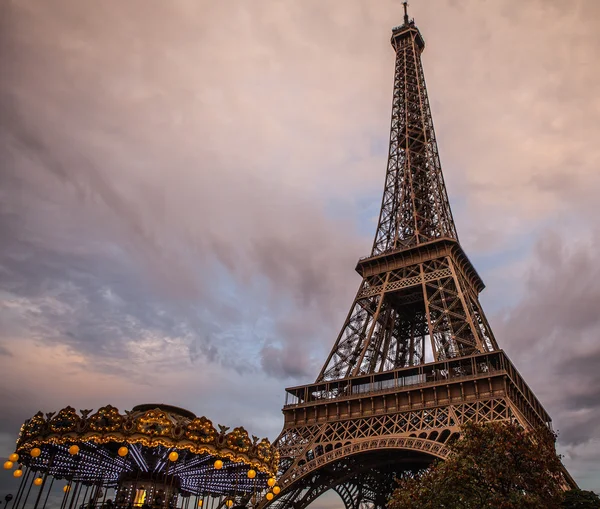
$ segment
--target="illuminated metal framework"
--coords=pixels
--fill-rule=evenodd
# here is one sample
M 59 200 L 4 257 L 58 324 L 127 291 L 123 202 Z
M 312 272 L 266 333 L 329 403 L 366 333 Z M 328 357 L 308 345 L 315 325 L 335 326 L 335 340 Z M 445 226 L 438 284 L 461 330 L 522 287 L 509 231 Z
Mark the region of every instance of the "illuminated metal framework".
M 356 269 L 363 279 L 340 333 L 315 383 L 287 389 L 283 429 L 275 443 L 281 455 L 279 482 L 283 493 L 269 504 L 278 509 L 303 509 L 328 489 L 336 490 L 347 509 L 384 508 L 397 478 L 427 468 L 434 458 L 446 459 L 451 441 L 458 439 L 464 422 L 517 421 L 526 428 L 551 425 L 550 418 L 503 351 L 499 348 L 477 297 L 485 286 L 459 243 L 443 179 L 421 61 L 425 43 L 413 20 L 409 20 L 405 4 L 404 24 L 393 29 L 391 41 L 396 55 L 389 155 L 380 215 L 371 254 L 359 261 Z M 564 471 L 565 484 L 576 486 L 568 473 Z M 262 500 L 259 509 L 270 503 Z
M 218 431 L 206 417 L 199 417 L 186 410 L 162 404 L 158 405 L 140 405 L 122 415 L 115 407 L 108 405 L 94 412 L 87 410 L 77 411 L 71 407 L 45 414 L 39 412 L 22 425 L 15 452 L 3 467 L 8 470 L 15 468 L 13 475 L 22 478 L 21 487 L 11 509 L 24 509 L 32 486 L 40 486 L 33 509 L 40 507 L 40 496 L 45 487 L 49 491 L 54 480 L 65 480 L 62 509 L 77 507 L 80 502 L 88 507 L 124 508 L 141 507 L 165 509 L 179 505 L 187 509 L 193 497 L 195 507 L 216 508 L 243 504 L 254 498 L 254 504 L 262 495 L 273 497 L 270 487 L 277 491 L 275 475 L 279 460 L 279 453 L 268 440 L 249 435 L 242 426 L 232 429 L 218 424 Z M 106 503 L 108 490 L 114 490 L 114 502 Z

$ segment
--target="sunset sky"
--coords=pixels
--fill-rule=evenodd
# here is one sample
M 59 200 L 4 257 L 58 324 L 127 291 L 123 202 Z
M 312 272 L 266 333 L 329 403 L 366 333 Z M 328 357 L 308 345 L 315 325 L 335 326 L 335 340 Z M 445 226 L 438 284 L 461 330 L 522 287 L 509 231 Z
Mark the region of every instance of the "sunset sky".
M 12 452 L 20 424 L 39 410 L 95 408 L 110 403 L 123 410 L 141 403 L 162 402 L 180 406 L 228 426 L 243 425 L 253 434 L 275 439 L 281 428 L 284 387 L 314 381 L 334 341 L 361 280 L 353 269 L 358 258 L 369 253 L 376 224 L 386 166 L 394 57 L 389 41 L 392 27 L 403 22 L 400 0 L 2 0 L 0 6 L 0 370 L 3 379 L 0 424 L 0 457 Z M 600 491 L 600 69 L 600 3 L 596 0 L 413 0 L 409 8 L 426 41 L 423 63 L 446 183 L 461 243 L 486 283 L 481 300 L 499 342 L 552 417 L 567 468 L 583 488 Z M 314 507 L 340 507 L 340 500 L 329 495 Z M 13 481 L 0 471 L 2 495 Z

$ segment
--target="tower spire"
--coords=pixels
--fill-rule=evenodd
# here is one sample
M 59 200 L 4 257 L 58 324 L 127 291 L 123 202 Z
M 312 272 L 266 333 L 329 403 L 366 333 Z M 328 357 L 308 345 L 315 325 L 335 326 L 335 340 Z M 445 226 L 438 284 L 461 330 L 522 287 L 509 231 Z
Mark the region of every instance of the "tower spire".
M 407 11 L 408 3 L 409 2 L 405 1 L 403 2 L 404 14 L 404 25 L 408 25 L 409 23 L 409 19 Z

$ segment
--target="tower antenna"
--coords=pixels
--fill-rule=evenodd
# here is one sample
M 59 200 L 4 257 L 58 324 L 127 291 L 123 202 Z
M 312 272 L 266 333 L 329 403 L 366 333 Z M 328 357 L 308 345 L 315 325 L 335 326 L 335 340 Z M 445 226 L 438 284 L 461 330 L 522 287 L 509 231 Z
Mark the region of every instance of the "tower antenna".
M 404 24 L 407 25 L 409 24 L 409 19 L 407 11 L 408 3 L 409 2 L 405 1 L 403 2 L 404 12 Z

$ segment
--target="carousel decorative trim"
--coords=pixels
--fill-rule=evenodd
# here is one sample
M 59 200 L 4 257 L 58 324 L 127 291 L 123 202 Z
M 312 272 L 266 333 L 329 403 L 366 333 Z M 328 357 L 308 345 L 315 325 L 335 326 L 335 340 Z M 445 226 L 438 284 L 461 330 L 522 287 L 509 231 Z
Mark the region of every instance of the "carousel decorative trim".
M 198 455 L 207 454 L 236 463 L 243 463 L 260 472 L 273 476 L 277 470 L 280 455 L 267 438 L 250 437 L 247 431 L 242 427 L 237 427 L 228 433 L 229 428 L 220 424 L 218 432 L 208 418 L 194 416 L 190 413 L 167 405 L 157 405 L 153 408 L 147 408 L 151 405 L 140 405 L 122 415 L 114 406 L 106 405 L 91 415 L 92 410 L 80 410 L 79 415 L 73 407 L 68 406 L 55 413 L 37 413 L 22 425 L 17 444 L 16 452 L 20 454 L 27 453 L 34 448 L 42 448 L 47 445 L 66 445 L 86 443 L 101 445 L 113 443 L 121 445 L 132 444 L 139 444 L 146 447 L 155 447 L 160 446 L 182 450 Z
M 279 453 L 267 438 L 251 437 L 243 427 L 230 428 L 219 424 L 216 428 L 209 419 L 180 408 L 162 404 L 138 405 L 122 415 L 116 407 L 107 405 L 96 410 L 76 410 L 69 405 L 57 412 L 37 413 L 22 424 L 15 451 L 4 464 L 4 470 L 13 470 L 13 476 L 22 480 L 12 509 L 23 509 L 33 487 L 39 487 L 34 509 L 44 509 L 48 496 L 40 507 L 40 497 L 45 487 L 48 495 L 55 480 L 64 480 L 62 509 L 76 509 L 82 496 L 88 509 L 175 509 L 180 504 L 182 509 L 189 509 L 194 496 L 194 508 L 222 509 L 226 507 L 255 505 L 263 496 L 271 500 L 277 490 L 275 474 L 278 467 Z M 106 497 L 110 490 L 114 499 Z

